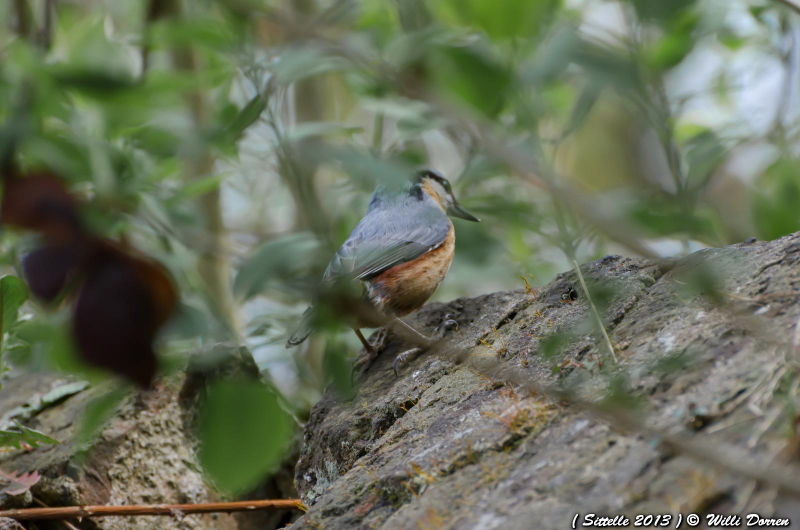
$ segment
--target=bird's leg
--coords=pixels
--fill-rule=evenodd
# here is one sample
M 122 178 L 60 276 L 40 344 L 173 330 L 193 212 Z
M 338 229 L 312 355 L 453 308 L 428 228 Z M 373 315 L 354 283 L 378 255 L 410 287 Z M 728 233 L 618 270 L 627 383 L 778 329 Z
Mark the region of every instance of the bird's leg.
M 401 328 L 400 335 L 410 335 L 414 337 L 413 341 L 426 348 L 431 346 L 435 341 L 429 337 L 423 334 L 399 318 L 395 318 L 387 326 Z
M 371 343 L 365 338 L 361 331 L 357 328 L 352 328 L 361 342 L 364 348 L 368 355 L 372 356 L 374 358 L 377 354 Z
M 363 345 L 365 353 L 359 356 L 352 367 L 351 374 L 351 379 L 356 372 L 367 368 L 377 356 L 377 352 L 375 349 L 364 336 L 362 332 L 357 328 L 352 328 Z
M 384 350 L 387 331 L 384 327 L 379 330 L 373 343 L 369 342 L 358 328 L 353 328 L 356 334 L 364 347 L 365 353 L 356 360 L 351 371 L 351 379 L 353 379 L 356 373 L 366 370 L 377 357 L 380 351 Z

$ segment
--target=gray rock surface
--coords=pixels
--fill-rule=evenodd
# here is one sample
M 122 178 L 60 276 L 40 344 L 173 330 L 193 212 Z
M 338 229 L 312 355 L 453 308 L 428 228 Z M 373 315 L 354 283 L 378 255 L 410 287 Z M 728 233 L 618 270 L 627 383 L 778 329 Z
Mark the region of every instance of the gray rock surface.
M 190 377 L 191 384 L 184 384 L 185 377 L 174 377 L 160 383 L 157 389 L 127 397 L 91 443 L 84 438 L 82 425 L 88 408 L 110 389 L 102 386 L 91 388 L 58 374 L 36 372 L 22 374 L 9 380 L 0 391 L 0 422 L 14 420 L 59 440 L 60 444 L 0 454 L 0 469 L 21 472 L 40 471 L 42 479 L 24 495 L 0 498 L 0 509 L 31 507 L 43 504 L 49 506 L 203 503 L 222 500 L 204 478 L 195 457 L 196 441 L 193 428 L 199 390 L 203 385 L 203 376 Z M 237 514 L 176 515 L 172 517 L 110 517 L 87 519 L 72 524 L 78 528 L 98 530 L 247 530 L 275 528 L 290 515 L 285 512 L 246 512 Z M 284 481 L 281 472 L 255 492 L 252 498 L 280 498 L 297 496 L 281 489 Z M 30 528 L 64 528 L 62 523 L 45 523 Z M 237 362 L 229 362 L 227 366 L 238 369 Z
M 373 366 L 364 374 L 356 397 L 346 402 L 330 390 L 315 407 L 305 429 L 304 444 L 294 479 L 310 510 L 291 528 L 350 529 L 354 528 L 569 529 L 574 514 L 592 512 L 604 515 L 742 513 L 777 514 L 800 526 L 800 500 L 778 490 L 768 481 L 745 478 L 720 463 L 698 461 L 658 443 L 659 439 L 619 427 L 568 401 L 526 391 L 500 378 L 485 376 L 487 363 L 528 380 L 625 411 L 641 411 L 648 426 L 720 444 L 720 455 L 733 445 L 766 462 L 793 464 L 800 453 L 797 416 L 799 376 L 797 323 L 800 316 L 800 234 L 769 242 L 752 241 L 721 249 L 704 250 L 682 260 L 664 263 L 610 256 L 581 267 L 620 360 L 614 364 L 574 272 L 566 272 L 536 292 L 514 291 L 426 306 L 409 321 L 429 333 L 449 315 L 461 324 L 446 340 L 471 354 L 464 362 L 455 362 L 451 354 L 426 353 L 405 367 L 397 379 L 390 368 L 395 354 L 408 346 L 394 336 Z
M 173 383 L 142 396 L 126 398 L 118 412 L 101 431 L 92 448 L 81 437 L 82 418 L 88 406 L 109 389 L 95 388 L 81 391 L 33 412 L 23 423 L 60 441 L 60 445 L 43 445 L 36 449 L 10 453 L 0 458 L 0 468 L 22 472 L 39 471 L 43 478 L 30 490 L 36 499 L 48 506 L 209 502 L 216 500 L 213 491 L 205 482 L 194 460 L 194 441 L 184 425 L 184 412 L 178 393 L 179 387 Z M 205 515 L 182 518 L 158 517 L 108 517 L 85 521 L 82 527 L 109 530 L 134 529 L 238 529 L 233 517 L 226 515 Z M 30 373 L 11 379 L 0 392 L 0 418 L 24 413 L 27 404 L 37 402 L 41 396 L 72 383 L 69 379 L 56 374 Z
M 19 523 L 11 519 L 5 518 L 0 518 L 0 530 L 25 530 L 23 526 Z

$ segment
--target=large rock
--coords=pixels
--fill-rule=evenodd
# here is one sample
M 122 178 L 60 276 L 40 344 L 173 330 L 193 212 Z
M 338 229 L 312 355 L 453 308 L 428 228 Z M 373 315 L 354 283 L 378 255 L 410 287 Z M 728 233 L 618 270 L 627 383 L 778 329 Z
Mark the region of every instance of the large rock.
M 27 494 L 10 497 L 0 494 L 0 508 L 46 506 L 161 504 L 202 503 L 222 500 L 204 477 L 195 458 L 197 443 L 193 429 L 199 393 L 209 373 L 174 377 L 161 382 L 157 389 L 128 396 L 92 441 L 85 438 L 83 424 L 88 412 L 110 389 L 103 386 L 91 388 L 62 375 L 34 372 L 12 377 L 0 391 L 0 425 L 15 420 L 61 441 L 60 445 L 42 445 L 35 449 L 0 454 L 0 469 L 21 472 L 38 471 L 43 477 Z M 261 512 L 233 514 L 176 515 L 172 517 L 112 517 L 84 519 L 79 528 L 101 530 L 178 530 L 266 530 L 280 526 L 291 519 L 295 512 Z M 283 498 L 296 496 L 290 480 L 284 480 L 280 471 L 252 494 L 252 498 Z M 252 369 L 235 359 L 225 364 L 227 371 L 243 370 L 252 376 Z
M 683 260 L 663 263 L 611 256 L 581 267 L 610 338 L 615 343 L 619 364 L 613 363 L 574 271 L 563 274 L 537 292 L 515 291 L 426 306 L 410 322 L 430 333 L 446 318 L 454 318 L 461 326 L 447 336 L 451 344 L 470 353 L 465 362 L 456 362 L 450 354 L 425 353 L 395 377 L 391 367 L 394 355 L 408 345 L 391 336 L 386 351 L 364 375 L 356 397 L 346 402 L 330 390 L 315 407 L 305 430 L 304 445 L 294 478 L 310 509 L 292 528 L 391 528 L 562 529 L 570 527 L 575 513 L 621 514 L 774 512 L 800 525 L 800 502 L 763 481 L 747 480 L 722 464 L 695 460 L 659 444 L 659 439 L 617 426 L 572 403 L 521 390 L 495 374 L 512 373 L 540 386 L 570 391 L 584 402 L 602 400 L 625 411 L 642 409 L 651 428 L 736 446 L 767 462 L 792 461 L 798 444 L 793 407 L 799 407 L 796 328 L 800 311 L 800 234 L 772 242 L 752 241 L 726 248 L 701 251 Z

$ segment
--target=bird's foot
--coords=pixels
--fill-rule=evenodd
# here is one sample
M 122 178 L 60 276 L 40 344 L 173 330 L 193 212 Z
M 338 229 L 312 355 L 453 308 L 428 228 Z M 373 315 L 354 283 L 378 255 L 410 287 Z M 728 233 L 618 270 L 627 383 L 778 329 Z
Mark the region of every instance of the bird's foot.
M 419 347 L 415 347 L 408 350 L 402 352 L 397 355 L 393 363 L 393 369 L 396 377 L 399 377 L 399 371 L 403 366 L 417 358 L 424 350 Z
M 402 352 L 397 355 L 393 363 L 393 369 L 396 376 L 399 376 L 399 372 L 402 367 L 415 359 L 432 345 L 443 338 L 451 330 L 457 330 L 459 326 L 458 322 L 451 318 L 452 314 L 446 314 L 442 323 L 435 329 L 433 338 L 428 338 L 421 334 L 418 335 L 425 337 L 429 343 L 427 347 L 415 347 Z
M 459 327 L 459 323 L 455 320 L 451 318 L 453 315 L 449 313 L 444 315 L 442 323 L 435 329 L 436 336 L 436 340 L 440 340 L 446 335 L 448 331 L 453 330 L 458 331 Z
M 379 353 L 385 349 L 386 340 L 388 336 L 388 332 L 386 328 L 380 328 L 373 338 L 371 337 L 370 343 L 374 350 Z

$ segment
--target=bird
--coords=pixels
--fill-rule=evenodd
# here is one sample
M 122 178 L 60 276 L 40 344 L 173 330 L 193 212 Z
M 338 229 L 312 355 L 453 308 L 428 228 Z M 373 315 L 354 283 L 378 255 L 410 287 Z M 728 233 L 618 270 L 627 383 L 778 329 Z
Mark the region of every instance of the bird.
M 416 336 L 421 344 L 430 345 L 433 341 L 400 319 L 419 309 L 434 293 L 444 279 L 453 260 L 455 249 L 455 228 L 449 216 L 475 222 L 481 220 L 460 205 L 453 193 L 451 183 L 439 172 L 429 168 L 418 169 L 403 186 L 379 185 L 371 197 L 366 214 L 332 258 L 322 278 L 319 291 L 329 290 L 344 282 L 361 281 L 364 286 L 363 298 L 380 319 L 359 313 L 351 325 L 363 346 L 366 354 L 357 360 L 354 369 L 359 366 L 365 367 L 377 357 L 376 348 L 366 339 L 361 331 L 362 327 L 378 327 L 385 323 L 403 328 Z M 286 343 L 287 348 L 299 345 L 315 330 L 316 310 L 313 302 Z M 393 366 L 396 374 L 401 363 L 423 350 L 419 346 L 398 355 Z

